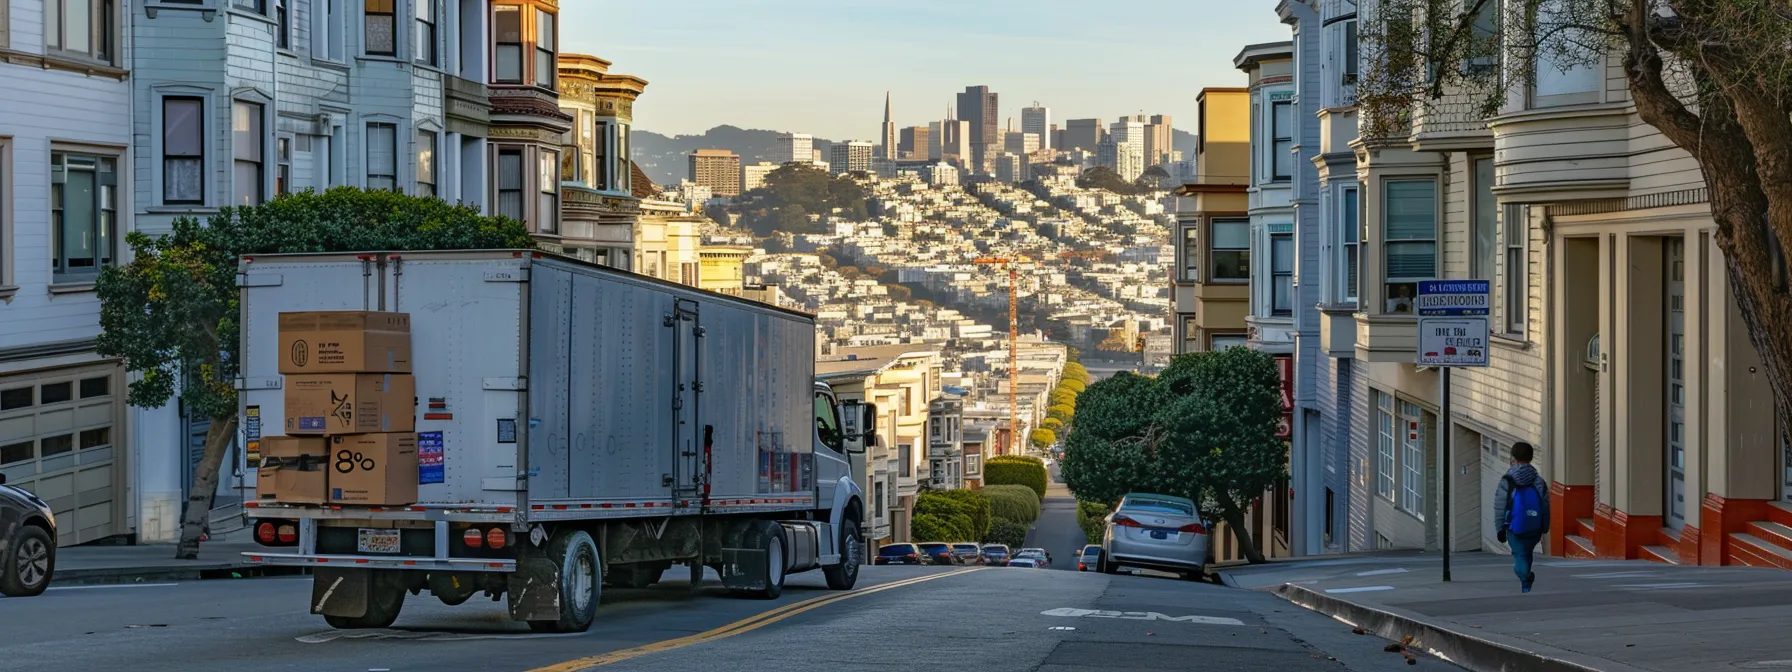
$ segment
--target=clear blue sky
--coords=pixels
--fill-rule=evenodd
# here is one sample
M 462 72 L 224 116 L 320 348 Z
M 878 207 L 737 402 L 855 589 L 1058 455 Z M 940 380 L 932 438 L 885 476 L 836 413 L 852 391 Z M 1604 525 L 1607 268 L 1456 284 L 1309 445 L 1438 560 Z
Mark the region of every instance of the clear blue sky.
M 832 139 L 877 139 L 885 90 L 892 92 L 897 126 L 921 125 L 942 118 L 954 95 L 968 85 L 988 85 L 1000 95 L 1002 123 L 1035 100 L 1052 109 L 1053 121 L 1097 116 L 1109 121 L 1123 114 L 1172 114 L 1177 128 L 1194 129 L 1197 93 L 1203 86 L 1242 86 L 1245 78 L 1230 61 L 1247 44 L 1288 40 L 1291 33 L 1274 14 L 1275 0 L 1147 0 L 1094 2 L 1065 0 L 561 0 L 563 50 L 592 54 L 613 62 L 612 71 L 640 76 L 650 83 L 634 112 L 636 128 L 663 133 L 699 133 L 718 124 L 810 133 Z

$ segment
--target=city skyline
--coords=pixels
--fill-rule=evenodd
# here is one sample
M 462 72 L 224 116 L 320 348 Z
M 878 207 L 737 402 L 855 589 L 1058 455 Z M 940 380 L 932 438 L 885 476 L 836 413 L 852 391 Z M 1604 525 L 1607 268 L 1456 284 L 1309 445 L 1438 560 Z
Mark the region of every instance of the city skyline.
M 1196 93 L 1203 86 L 1243 86 L 1242 75 L 1229 64 L 1240 45 L 1288 39 L 1284 27 L 1252 20 L 1258 7 L 1153 1 L 1106 18 L 1100 31 L 1085 30 L 1087 23 L 1073 18 L 1081 6 L 1066 2 L 997 0 L 972 5 L 923 2 L 772 0 L 747 8 L 718 0 L 680 0 L 666 3 L 603 6 L 568 3 L 562 8 L 567 51 L 596 54 L 652 83 L 652 95 L 642 96 L 635 109 L 638 128 L 666 135 L 699 134 L 717 125 L 806 133 L 832 139 L 876 140 L 885 93 L 893 98 L 893 123 L 898 128 L 935 122 L 966 86 L 986 85 L 1009 101 L 1018 125 L 1019 109 L 1034 100 L 1051 109 L 1053 119 L 1112 118 L 1124 114 L 1164 114 L 1193 119 Z M 941 11 L 920 11 L 932 4 L 960 15 L 958 21 L 940 21 Z M 1210 39 L 1201 39 L 1199 26 L 1228 26 Z M 1052 17 L 1042 21 L 1015 22 L 1018 16 Z M 1054 44 L 1077 47 L 1039 51 Z

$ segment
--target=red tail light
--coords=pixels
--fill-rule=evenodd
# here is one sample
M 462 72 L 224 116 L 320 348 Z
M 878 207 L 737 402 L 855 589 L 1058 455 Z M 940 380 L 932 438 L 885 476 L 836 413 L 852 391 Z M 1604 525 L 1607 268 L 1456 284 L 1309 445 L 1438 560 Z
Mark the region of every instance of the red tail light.
M 283 544 L 289 544 L 296 543 L 297 539 L 296 528 L 294 525 L 280 525 L 277 529 L 276 536 L 279 542 Z
M 1179 528 L 1179 531 L 1198 534 L 1206 534 L 1207 530 L 1201 523 L 1192 523 Z
M 1129 517 L 1122 515 L 1115 515 L 1112 520 L 1113 524 L 1125 527 L 1143 527 L 1143 525 L 1137 521 Z
M 488 547 L 494 549 L 502 549 L 506 545 L 507 539 L 506 533 L 502 528 L 494 527 L 489 530 L 486 534 L 486 542 Z
M 468 529 L 463 534 L 463 541 L 469 548 L 481 548 L 484 544 L 484 537 L 478 529 Z
M 276 526 L 272 523 L 268 522 L 264 522 L 257 525 L 256 535 L 259 542 L 265 545 L 270 545 L 276 543 Z
M 914 559 L 920 557 L 916 554 L 912 553 L 905 556 L 912 559 Z

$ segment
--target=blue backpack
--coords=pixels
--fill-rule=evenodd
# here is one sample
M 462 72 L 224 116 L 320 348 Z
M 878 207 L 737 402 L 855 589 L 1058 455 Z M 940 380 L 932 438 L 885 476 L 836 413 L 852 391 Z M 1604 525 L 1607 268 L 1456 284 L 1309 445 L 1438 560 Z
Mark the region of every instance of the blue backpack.
M 1540 486 L 1519 487 L 1509 474 L 1504 476 L 1509 488 L 1509 492 L 1507 529 L 1510 534 L 1520 536 L 1528 536 L 1540 533 L 1546 524 L 1544 516 Z

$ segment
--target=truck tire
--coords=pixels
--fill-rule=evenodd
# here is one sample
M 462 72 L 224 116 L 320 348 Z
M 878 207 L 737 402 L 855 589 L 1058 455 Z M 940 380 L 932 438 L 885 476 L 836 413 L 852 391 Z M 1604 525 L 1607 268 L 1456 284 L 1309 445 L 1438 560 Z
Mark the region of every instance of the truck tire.
M 786 550 L 781 527 L 777 522 L 761 520 L 752 522 L 743 538 L 754 547 L 764 552 L 766 560 L 766 579 L 760 588 L 736 591 L 741 595 L 759 599 L 775 599 L 781 596 L 785 576 Z
M 49 534 L 42 528 L 32 525 L 18 527 L 9 552 L 0 555 L 10 559 L 9 566 L 0 567 L 0 594 L 10 597 L 30 597 L 42 594 L 50 584 L 54 569 L 56 544 Z
M 563 529 L 556 533 L 547 548 L 547 556 L 554 560 L 559 573 L 559 618 L 555 620 L 530 620 L 529 624 L 532 630 L 539 632 L 568 633 L 586 631 L 593 622 L 601 595 L 603 565 L 600 560 L 597 548 L 589 534 L 581 530 Z
M 366 611 L 362 616 L 354 617 L 324 615 L 326 623 L 336 629 L 377 629 L 390 627 L 396 620 L 402 609 L 407 592 L 398 572 L 388 570 L 384 571 L 373 571 L 369 581 L 366 599 Z
M 823 568 L 823 572 L 828 588 L 832 590 L 851 590 L 856 583 L 860 569 L 859 565 L 860 559 L 859 522 L 850 518 L 843 520 L 839 528 L 838 546 L 841 557 L 840 564 Z
M 428 575 L 427 586 L 433 596 L 439 599 L 446 606 L 456 606 L 465 602 L 479 590 L 471 576 L 465 576 L 450 572 L 436 572 Z

